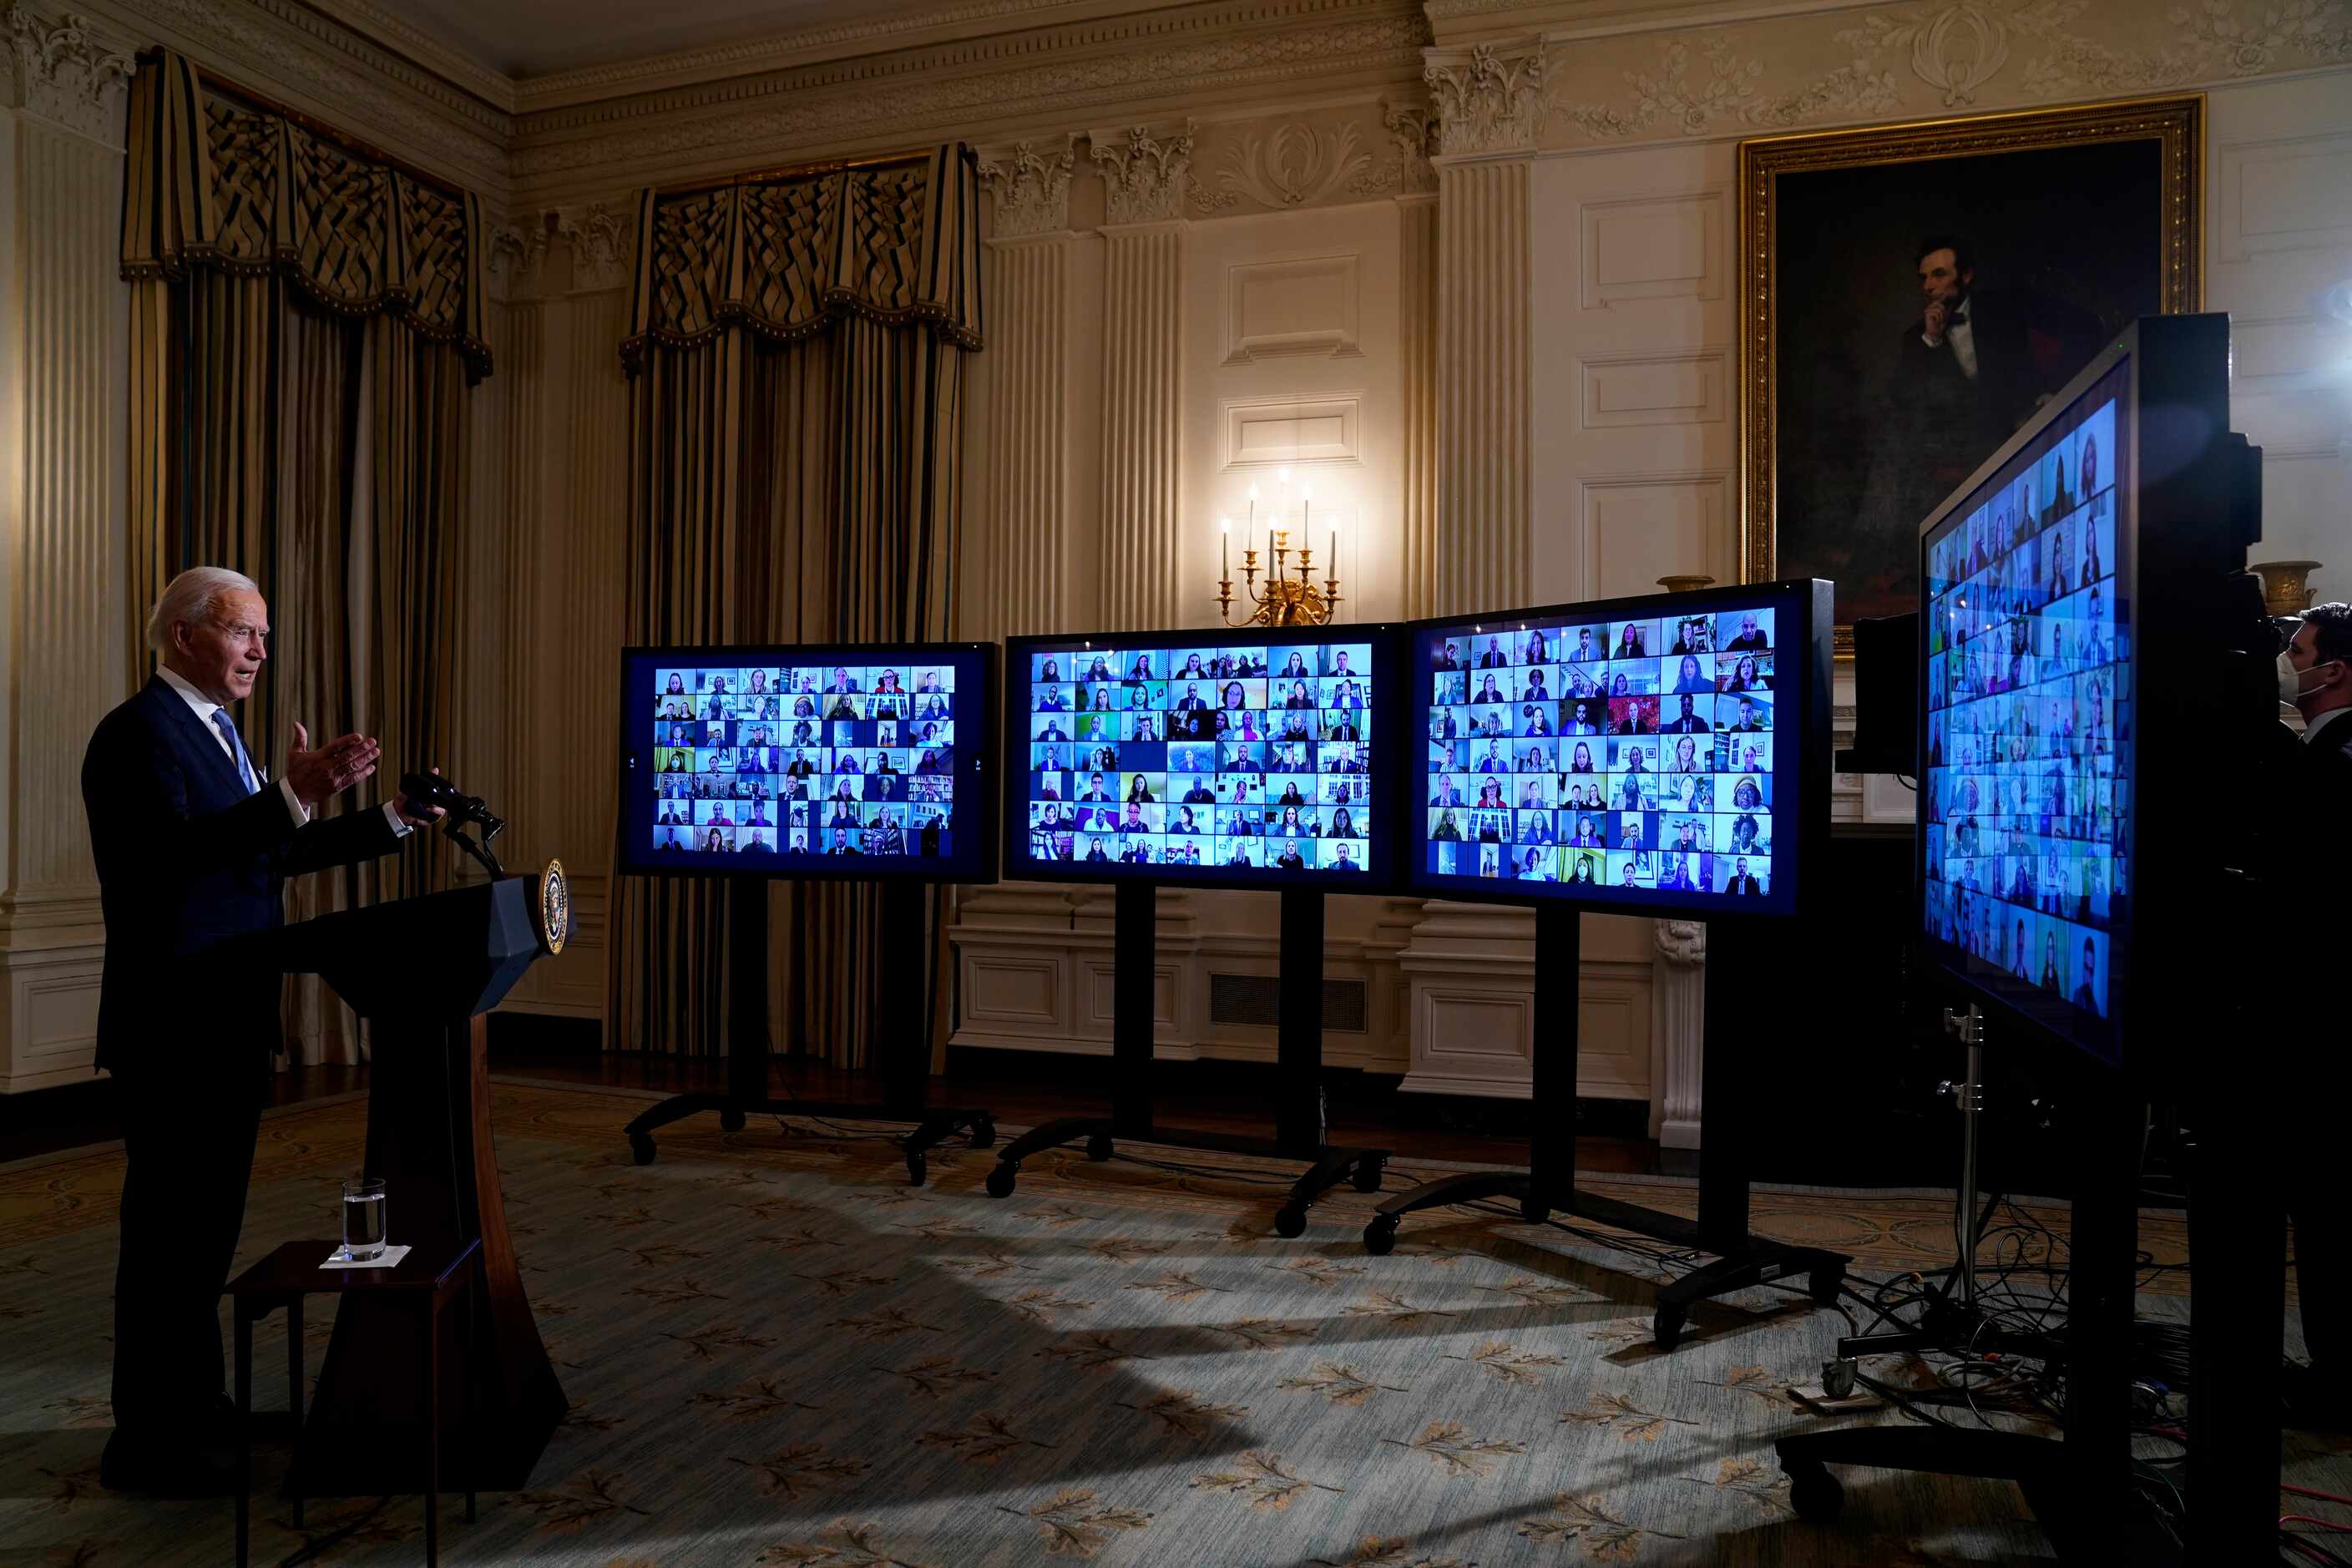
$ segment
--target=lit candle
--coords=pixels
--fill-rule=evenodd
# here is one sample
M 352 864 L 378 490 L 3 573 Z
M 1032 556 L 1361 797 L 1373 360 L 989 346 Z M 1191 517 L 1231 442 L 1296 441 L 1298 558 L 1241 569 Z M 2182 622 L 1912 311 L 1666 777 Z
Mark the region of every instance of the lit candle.
M 1230 580 L 1229 551 L 1230 520 L 1220 518 L 1221 540 L 1221 578 Z

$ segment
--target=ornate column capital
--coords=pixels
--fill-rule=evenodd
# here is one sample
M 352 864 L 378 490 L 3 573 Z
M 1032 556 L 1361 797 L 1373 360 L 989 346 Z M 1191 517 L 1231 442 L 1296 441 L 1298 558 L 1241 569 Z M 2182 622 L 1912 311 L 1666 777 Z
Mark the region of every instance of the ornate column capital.
M 613 288 L 625 281 L 632 263 L 635 227 L 632 219 L 601 200 L 583 206 L 558 208 L 551 216 L 552 235 L 568 241 L 573 255 L 573 289 L 594 290 Z
M 1188 119 L 1181 131 L 1161 140 L 1147 127 L 1138 126 L 1120 132 L 1089 132 L 1090 156 L 1108 188 L 1105 224 L 1113 226 L 1182 219 L 1191 184 L 1190 162 L 1193 147 L 1193 122 Z
M 12 55 L 8 103 L 118 150 L 123 146 L 122 96 L 135 68 L 131 54 L 91 34 L 84 17 L 68 12 L 51 23 L 19 3 L 6 8 L 5 21 Z
M 1438 151 L 1445 155 L 1535 150 L 1548 110 L 1545 47 L 1540 37 L 1502 44 L 1481 43 L 1465 49 L 1425 48 L 1424 79 L 1430 88 L 1438 127 Z
M 1382 100 L 1382 122 L 1394 148 L 1397 171 L 1396 189 L 1400 195 L 1428 193 L 1435 189 L 1435 174 L 1429 159 L 1438 145 L 1439 121 L 1433 103 L 1426 100 L 1395 101 Z
M 1696 967 L 1704 963 L 1706 950 L 1706 928 L 1703 921 L 1662 919 L 1654 921 L 1654 938 L 1658 954 L 1667 964 L 1678 968 Z
M 537 212 L 491 230 L 485 264 L 494 296 L 506 299 L 530 298 L 545 292 L 545 263 L 553 243 L 562 240 L 572 258 L 572 291 L 596 291 L 626 283 L 633 260 L 635 227 L 625 200 L 603 200 Z
M 1041 143 L 1023 140 L 1004 148 L 982 152 L 978 173 L 995 202 L 992 238 L 1001 240 L 1063 231 L 1068 227 L 1068 190 L 1074 170 L 1076 132 L 1064 133 L 1058 153 L 1053 151 L 1051 138 Z

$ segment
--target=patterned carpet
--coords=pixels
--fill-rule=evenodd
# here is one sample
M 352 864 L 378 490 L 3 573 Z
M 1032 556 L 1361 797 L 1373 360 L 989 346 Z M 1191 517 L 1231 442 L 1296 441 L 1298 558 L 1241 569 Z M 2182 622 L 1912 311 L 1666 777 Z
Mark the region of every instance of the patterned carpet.
M 1007 1201 L 978 1191 L 992 1154 L 939 1150 L 929 1188 L 911 1190 L 887 1142 L 758 1123 L 730 1137 L 709 1117 L 667 1131 L 656 1165 L 635 1168 L 617 1132 L 642 1096 L 501 1080 L 494 1100 L 510 1214 L 536 1310 L 574 1407 L 525 1492 L 486 1496 L 476 1525 L 446 1503 L 442 1548 L 451 1563 L 951 1568 L 1070 1558 L 1107 1563 L 1464 1568 L 1542 1563 L 1911 1565 L 2042 1563 L 2048 1549 L 2009 1486 L 1849 1471 L 1846 1517 L 1832 1530 L 1793 1521 L 1769 1439 L 1814 1424 L 1785 1394 L 1816 1371 L 1843 1320 L 1769 1289 L 1702 1310 L 1671 1357 L 1648 1343 L 1657 1264 L 1549 1230 L 1449 1212 L 1413 1216 L 1394 1256 L 1366 1258 L 1356 1239 L 1373 1199 L 1335 1194 L 1295 1243 L 1271 1235 L 1275 1166 L 1171 1152 L 1189 1171 L 1070 1156 L 1030 1161 Z M 119 1154 L 92 1150 L 0 1169 L 0 1563 L 218 1564 L 231 1560 L 226 1503 L 145 1503 L 100 1489 Z M 333 1228 L 337 1181 L 358 1165 L 364 1106 L 355 1098 L 294 1108 L 265 1120 L 243 1256 Z M 1948 1200 L 1935 1195 L 1759 1191 L 1758 1229 L 1851 1251 L 1874 1276 L 1936 1265 L 1948 1245 Z M 417 1500 L 321 1501 L 299 1532 L 273 1490 L 284 1454 L 263 1453 L 255 1562 L 415 1563 L 422 1552 Z M 2292 1438 L 2290 1470 L 2333 1491 L 2352 1489 L 2346 1450 Z M 1596 1176 L 1591 1189 L 1688 1213 L 1688 1184 Z M 2178 1219 L 2150 1215 L 2142 1241 L 2159 1262 L 2184 1257 Z M 2148 1309 L 2179 1310 L 2181 1274 L 2153 1280 Z M 282 1365 L 276 1340 L 257 1338 L 257 1368 Z M 313 1373 L 327 1332 L 313 1312 Z

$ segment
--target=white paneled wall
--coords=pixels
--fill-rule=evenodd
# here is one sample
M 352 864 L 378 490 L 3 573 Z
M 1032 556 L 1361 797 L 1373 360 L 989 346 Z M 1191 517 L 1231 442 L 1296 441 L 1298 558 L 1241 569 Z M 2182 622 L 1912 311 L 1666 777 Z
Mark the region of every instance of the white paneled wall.
M 2311 580 L 2321 600 L 2352 598 L 2352 323 L 2322 314 L 2315 297 L 2330 288 L 2352 293 L 2352 92 L 2340 74 L 2227 88 L 2210 95 L 2206 304 L 2232 315 L 2233 425 L 2264 450 L 2264 541 L 2252 553 L 2259 560 L 2318 559 L 2326 564 Z
M 117 279 L 122 156 L 118 119 L 125 59 L 27 14 L 17 68 L 0 97 L 0 645 L 9 664 L 0 692 L 0 746 L 5 750 L 0 811 L 0 1093 L 86 1079 L 94 1056 L 103 935 L 79 778 L 85 745 L 100 717 L 131 692 L 125 629 L 131 621 L 123 518 L 129 288 Z

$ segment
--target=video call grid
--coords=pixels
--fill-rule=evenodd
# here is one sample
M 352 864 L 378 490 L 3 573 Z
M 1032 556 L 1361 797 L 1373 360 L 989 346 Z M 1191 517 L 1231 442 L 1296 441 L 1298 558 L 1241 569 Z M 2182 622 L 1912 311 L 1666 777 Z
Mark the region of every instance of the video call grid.
M 1372 866 L 1375 698 L 1370 642 L 1301 643 L 1265 641 L 1207 647 L 1031 648 L 1026 669 L 1025 836 L 1015 836 L 1015 857 L 1038 865 L 1084 863 L 1363 873 Z
M 1427 688 L 1423 848 L 1425 870 L 1437 877 L 1605 885 L 1630 894 L 1764 896 L 1773 882 L 1777 611 L 1759 605 L 1676 616 L 1530 622 L 1422 634 L 1419 660 Z
M 745 855 L 785 858 L 816 855 L 940 858 L 953 854 L 958 671 L 940 662 L 763 665 L 662 664 L 654 670 L 654 851 L 658 855 Z
M 2088 1017 L 2108 1018 L 2113 919 L 2128 883 L 2130 679 L 2128 618 L 2117 587 L 2116 373 L 2084 396 L 2085 410 L 2046 451 L 1927 540 L 1926 932 L 1962 952 L 1970 973 L 2005 976 Z

